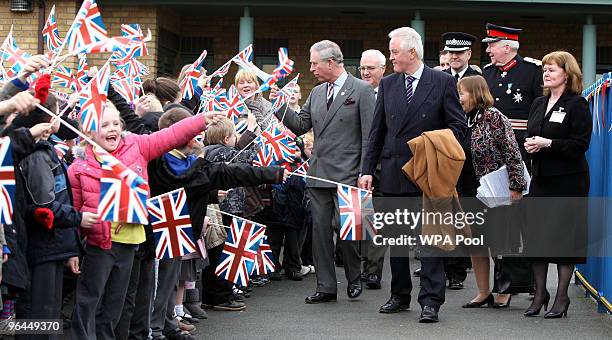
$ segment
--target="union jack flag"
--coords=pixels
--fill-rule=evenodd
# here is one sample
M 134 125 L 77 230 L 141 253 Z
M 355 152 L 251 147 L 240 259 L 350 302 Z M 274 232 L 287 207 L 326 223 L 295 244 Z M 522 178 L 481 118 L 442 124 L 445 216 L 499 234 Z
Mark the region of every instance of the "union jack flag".
M 127 37 L 122 36 L 120 37 L 113 37 L 103 38 L 102 40 L 80 47 L 71 53 L 87 53 L 110 52 L 114 52 L 111 57 L 111 61 L 115 62 L 118 57 L 120 61 L 124 61 L 133 57 L 130 53 L 134 47 L 138 48 L 140 43 L 139 42 Z
M 269 150 L 270 146 L 263 146 L 259 145 L 258 150 L 253 160 L 252 165 L 255 166 L 259 167 L 270 166 L 274 164 L 273 155 L 272 156 L 273 153 Z
M 264 81 L 259 90 L 262 92 L 270 89 L 270 87 L 285 77 L 293 71 L 294 62 L 288 58 L 288 52 L 286 48 L 280 47 L 278 53 L 279 62 L 277 66 L 273 71 L 272 75 Z
M 287 104 L 289 99 L 294 93 L 297 89 L 297 84 L 299 77 L 299 72 L 296 77 L 289 82 L 281 89 L 277 92 L 276 96 L 270 95 L 270 99 L 272 103 L 272 111 L 278 111 L 283 105 Z
M 223 78 L 228 72 L 231 65 L 232 60 L 230 60 L 227 62 L 214 72 L 210 75 L 210 78 L 218 77 Z
M 122 24 L 121 26 L 122 34 L 127 37 L 139 42 L 140 43 L 132 47 L 130 55 L 133 57 L 137 57 L 146 56 L 149 54 L 145 43 L 147 39 L 143 34 L 141 28 L 139 24 Z M 148 40 L 150 40 L 151 33 L 149 29 L 148 32 Z
M 123 64 L 118 64 L 117 66 L 118 68 L 122 68 L 127 75 L 133 77 L 137 77 L 142 75 L 146 75 L 145 76 L 150 74 L 149 68 L 138 60 L 132 58 Z
M 298 148 L 294 138 L 291 138 L 289 134 L 282 130 L 278 124 L 270 124 L 257 139 L 257 142 L 260 146 L 260 148 L 272 153 L 272 158 L 274 162 L 279 163 L 288 162 L 290 163 L 295 161 L 296 157 L 299 153 L 299 148 Z
M 27 60 L 31 55 L 19 48 L 16 42 L 12 36 L 12 30 L 5 40 L 2 46 L 2 60 L 8 62 L 13 65 L 7 73 L 8 78 L 12 78 L 18 74 L 25 65 Z
M 12 224 L 13 208 L 12 203 L 15 191 L 15 178 L 11 142 L 9 137 L 2 137 L 0 140 L 0 223 L 5 224 Z
M 372 240 L 376 234 L 376 230 L 366 217 L 373 212 L 373 208 L 371 192 L 344 185 L 338 185 L 337 189 L 337 193 L 340 217 L 340 232 L 339 236 L 341 240 L 355 241 L 360 240 Z M 362 223 L 364 218 L 366 218 L 366 224 Z
M 66 88 L 70 88 L 75 80 L 72 74 L 72 70 L 70 68 L 60 65 L 58 65 L 52 81 L 50 85 Z
M 235 86 L 232 84 L 227 92 L 225 101 L 227 113 L 227 117 L 232 120 L 235 125 L 237 124 L 240 116 L 245 110 L 246 106 Z
M 129 103 L 134 103 L 137 96 L 137 92 L 135 84 L 134 78 L 127 76 L 122 69 L 118 69 L 111 77 L 111 83 L 114 89 Z
M 216 268 L 215 272 L 217 276 L 240 285 L 245 286 L 248 284 L 249 276 L 253 270 L 258 251 L 265 232 L 265 226 L 246 220 L 234 218 L 230 227 L 219 264 Z
M 202 74 L 202 67 L 207 54 L 205 49 L 192 65 L 189 66 L 185 73 L 185 75 L 180 84 L 179 83 L 182 93 L 183 99 L 188 100 L 192 98 L 195 93 L 198 86 L 198 81 Z
M 71 53 L 74 53 L 82 49 L 86 46 L 106 39 L 108 38 L 107 31 L 101 17 L 97 4 L 95 0 L 85 0 L 81 6 L 71 26 L 68 31 L 66 38 L 66 42 Z
M 294 172 L 295 174 L 302 175 L 307 175 L 307 173 L 309 169 L 309 160 L 307 160 L 305 161 L 299 165 L 299 166 Z
M 55 135 L 51 135 L 50 138 L 51 141 L 58 157 L 58 158 L 63 159 L 70 149 L 70 148 L 67 143 Z
M 147 207 L 156 243 L 156 259 L 168 259 L 182 256 L 196 252 L 196 245 L 193 239 L 191 222 L 188 209 L 185 190 L 182 188 L 147 200 Z
M 76 86 L 77 90 L 80 91 L 85 87 L 88 82 L 87 77 L 88 79 L 88 75 L 89 67 L 87 61 L 87 57 L 85 53 L 82 53 L 78 54 L 78 63 L 76 77 Z
M 241 51 L 235 56 L 232 59 L 235 63 L 241 67 L 245 68 L 250 69 L 254 66 L 252 62 L 253 58 L 253 46 L 254 45 L 250 44 Z
M 65 92 L 58 91 L 52 88 L 50 90 L 49 88 L 49 93 L 54 95 L 60 100 L 63 102 L 67 102 L 69 98 L 68 94 L 64 93 Z
M 124 222 L 129 223 L 148 224 L 146 202 L 148 195 L 149 187 L 146 181 L 107 152 L 93 149 L 97 156 L 102 162 L 102 173 L 100 181 L 100 197 L 98 211 L 101 221 Z
M 59 35 L 58 26 L 55 17 L 55 5 L 53 5 L 48 17 L 45 23 L 45 25 L 42 31 L 44 41 L 49 51 L 56 51 L 62 46 L 62 41 Z
M 219 111 L 225 110 L 226 106 L 226 102 L 225 89 L 221 88 L 222 83 L 223 79 L 220 79 L 214 87 L 205 89 L 204 90 L 200 98 L 200 104 L 198 112 L 199 113 L 218 110 Z
M 252 274 L 259 275 L 263 275 L 271 273 L 275 271 L 276 267 L 273 260 L 273 256 L 272 251 L 270 246 L 267 242 L 267 236 L 264 236 L 261 240 L 254 265 Z
M 79 94 L 79 105 L 81 109 L 81 122 L 84 131 L 97 131 L 101 115 L 103 111 L 106 101 L 110 75 L 110 67 L 107 61 L 102 68 L 97 73 L 94 78 L 89 81 L 85 87 Z

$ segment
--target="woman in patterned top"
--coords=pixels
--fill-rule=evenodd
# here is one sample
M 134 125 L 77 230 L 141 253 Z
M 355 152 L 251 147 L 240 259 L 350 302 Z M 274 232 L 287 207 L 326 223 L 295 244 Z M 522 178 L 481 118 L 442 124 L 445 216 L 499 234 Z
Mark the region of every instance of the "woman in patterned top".
M 494 101 L 485 80 L 482 76 L 470 76 L 460 80 L 457 85 L 461 104 L 466 114 L 469 129 L 463 145 L 467 158 L 462 175 L 463 179 L 459 183 L 460 191 L 464 197 L 475 197 L 478 181 L 481 177 L 506 165 L 508 171 L 511 200 L 517 203 L 522 197 L 522 192 L 527 186 L 523 173 L 523 165 L 520 152 L 509 120 L 497 109 L 493 105 Z M 490 264 L 488 248 L 472 249 L 471 258 L 479 292 L 473 300 L 462 306 L 466 308 L 475 308 L 483 306 L 495 307 L 494 298 L 489 287 L 489 278 Z M 495 234 L 500 235 L 502 224 L 491 223 L 491 220 L 499 221 L 504 220 L 493 217 L 505 208 L 489 209 L 486 217 L 489 222 L 484 226 L 477 226 L 472 230 L 485 232 L 486 227 L 497 229 Z M 492 249 L 495 244 L 492 237 L 494 233 L 488 232 L 490 238 L 485 237 L 485 241 Z

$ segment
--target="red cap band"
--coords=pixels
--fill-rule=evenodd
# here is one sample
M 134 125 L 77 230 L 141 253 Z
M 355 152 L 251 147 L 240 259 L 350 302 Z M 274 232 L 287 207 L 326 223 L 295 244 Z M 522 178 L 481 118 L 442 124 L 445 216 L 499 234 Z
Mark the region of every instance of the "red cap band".
M 512 34 L 500 31 L 494 30 L 488 30 L 486 34 L 490 37 L 500 38 L 506 40 L 513 40 L 518 41 L 518 34 Z

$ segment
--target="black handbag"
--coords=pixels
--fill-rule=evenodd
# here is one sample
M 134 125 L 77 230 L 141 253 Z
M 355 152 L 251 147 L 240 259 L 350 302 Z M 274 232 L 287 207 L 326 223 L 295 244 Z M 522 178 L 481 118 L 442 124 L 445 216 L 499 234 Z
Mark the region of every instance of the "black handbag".
M 535 292 L 534 283 L 534 277 L 531 263 L 529 260 L 522 257 L 499 257 L 495 259 L 494 276 L 494 283 L 493 292 L 503 294 L 527 293 L 531 293 Z

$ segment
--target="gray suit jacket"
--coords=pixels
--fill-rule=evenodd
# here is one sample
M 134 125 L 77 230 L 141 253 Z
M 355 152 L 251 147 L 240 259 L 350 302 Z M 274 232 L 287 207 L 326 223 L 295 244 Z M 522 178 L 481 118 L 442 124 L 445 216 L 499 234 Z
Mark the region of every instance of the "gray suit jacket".
M 301 135 L 313 128 L 315 141 L 309 168 L 308 175 L 322 178 L 350 185 L 356 186 L 359 174 L 368 145 L 368 136 L 375 106 L 374 91 L 369 84 L 356 78 L 349 74 L 347 79 L 334 100 L 328 112 L 326 104 L 326 85 L 322 84 L 314 87 L 299 113 L 290 109 L 286 110 L 283 123 L 297 135 Z M 309 179 L 307 183 L 307 187 L 334 188 L 333 184 Z M 278 119 L 282 119 L 285 107 L 275 113 Z

